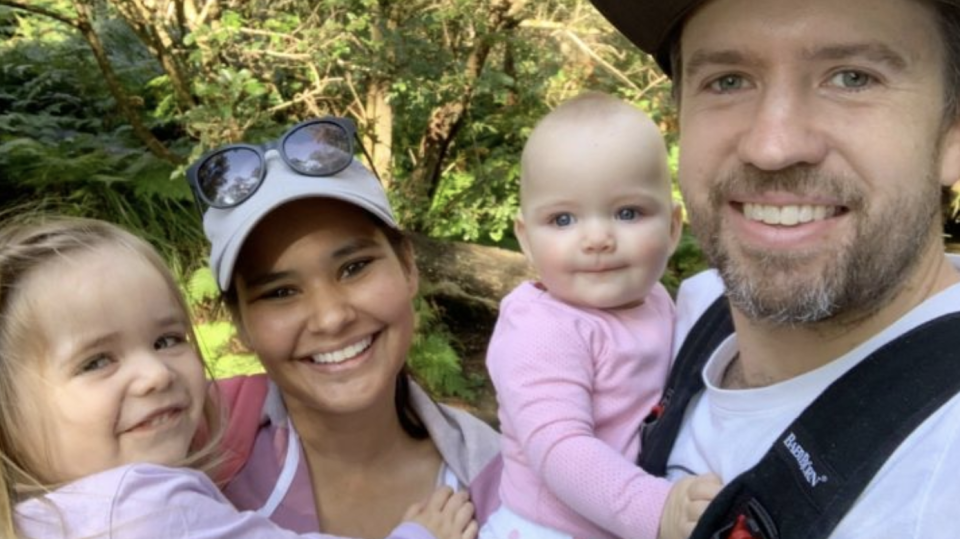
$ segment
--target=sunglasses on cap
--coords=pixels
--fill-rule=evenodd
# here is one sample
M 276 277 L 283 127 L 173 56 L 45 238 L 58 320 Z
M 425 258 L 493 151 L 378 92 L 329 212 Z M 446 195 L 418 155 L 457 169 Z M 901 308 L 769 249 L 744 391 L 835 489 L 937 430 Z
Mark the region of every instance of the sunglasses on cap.
M 188 168 L 186 176 L 199 206 L 201 202 L 210 207 L 221 209 L 236 207 L 251 197 L 261 185 L 266 175 L 266 152 L 275 148 L 290 168 L 303 175 L 318 177 L 335 175 L 348 167 L 353 159 L 353 142 L 356 136 L 356 127 L 350 119 L 338 117 L 326 117 L 304 121 L 295 125 L 274 141 L 256 145 L 239 143 L 227 145 L 205 154 Z

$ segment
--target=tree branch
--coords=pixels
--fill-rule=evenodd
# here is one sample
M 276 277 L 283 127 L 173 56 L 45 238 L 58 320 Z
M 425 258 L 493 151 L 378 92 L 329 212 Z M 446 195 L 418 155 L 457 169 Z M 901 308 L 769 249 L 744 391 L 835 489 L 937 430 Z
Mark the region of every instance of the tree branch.
M 64 15 L 55 12 L 44 8 L 30 5 L 14 0 L 0 0 L 0 5 L 4 5 L 15 9 L 19 9 L 24 11 L 54 19 L 75 29 L 79 29 L 79 25 L 77 21 L 69 18 Z
M 616 78 L 632 89 L 638 92 L 646 91 L 636 85 L 633 81 L 614 66 L 610 64 L 601 57 L 586 43 L 572 31 L 568 29 L 563 29 L 562 34 L 571 41 L 583 52 L 609 72 Z

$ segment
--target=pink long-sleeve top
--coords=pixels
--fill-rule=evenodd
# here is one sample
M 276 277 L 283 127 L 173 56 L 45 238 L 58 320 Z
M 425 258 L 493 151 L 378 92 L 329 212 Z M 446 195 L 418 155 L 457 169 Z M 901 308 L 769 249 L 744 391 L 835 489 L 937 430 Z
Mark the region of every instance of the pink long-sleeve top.
M 487 354 L 487 366 L 497 393 L 504 465 L 500 488 L 501 501 L 515 513 L 540 524 L 571 534 L 574 538 L 657 538 L 660 517 L 670 485 L 666 480 L 647 474 L 635 465 L 640 445 L 638 430 L 643 419 L 658 400 L 668 370 L 671 353 L 674 305 L 665 289 L 658 284 L 639 307 L 619 310 L 581 309 L 559 301 L 533 283 L 524 283 L 504 298 Z

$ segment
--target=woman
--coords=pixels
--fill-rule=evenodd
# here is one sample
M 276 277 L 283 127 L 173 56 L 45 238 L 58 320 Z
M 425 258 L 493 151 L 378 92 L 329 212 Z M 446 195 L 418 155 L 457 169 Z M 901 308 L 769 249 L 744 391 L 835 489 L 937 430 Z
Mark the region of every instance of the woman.
M 409 504 L 426 498 L 439 484 L 469 488 L 480 520 L 496 504 L 497 432 L 469 414 L 435 403 L 408 376 L 405 365 L 414 330 L 413 300 L 419 281 L 410 242 L 398 229 L 380 181 L 352 157 L 353 125 L 341 118 L 327 118 L 298 124 L 277 141 L 262 146 L 230 145 L 205 156 L 190 167 L 187 175 L 203 214 L 205 232 L 211 243 L 210 265 L 243 340 L 263 363 L 267 375 L 224 380 L 219 386 L 231 414 L 226 439 L 225 494 L 241 509 L 257 510 L 288 529 L 301 532 L 316 531 L 354 537 L 382 537 L 394 527 Z

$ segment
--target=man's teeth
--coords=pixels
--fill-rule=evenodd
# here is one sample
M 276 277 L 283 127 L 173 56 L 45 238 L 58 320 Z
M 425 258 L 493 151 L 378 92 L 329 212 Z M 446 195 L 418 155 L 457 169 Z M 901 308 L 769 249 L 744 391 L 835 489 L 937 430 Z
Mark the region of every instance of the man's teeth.
M 315 363 L 322 363 L 326 364 L 333 363 L 338 363 L 354 357 L 367 349 L 372 344 L 372 336 L 369 336 L 361 341 L 346 347 L 340 350 L 330 352 L 315 354 L 312 358 Z
M 747 219 L 764 222 L 765 224 L 785 226 L 792 226 L 825 219 L 836 215 L 836 208 L 832 206 L 808 205 L 793 205 L 779 206 L 745 203 L 743 207 L 743 213 Z

